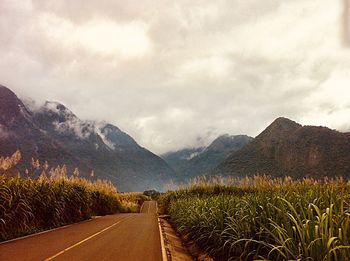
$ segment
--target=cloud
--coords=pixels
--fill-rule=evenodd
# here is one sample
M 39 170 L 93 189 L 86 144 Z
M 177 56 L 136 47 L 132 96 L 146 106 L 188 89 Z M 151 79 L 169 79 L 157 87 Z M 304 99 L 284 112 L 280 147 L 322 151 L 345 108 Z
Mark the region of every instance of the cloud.
M 104 122 L 95 122 L 94 125 L 94 132 L 98 134 L 105 144 L 109 149 L 114 150 L 116 149 L 116 144 L 109 140 L 107 136 L 109 133 L 110 135 L 110 129 L 107 128 L 103 133 L 102 130 L 106 125 L 108 123 Z
M 313 105 L 304 116 L 301 121 L 306 124 L 325 125 L 341 131 L 350 131 L 350 123 L 347 118 L 350 112 L 350 105 L 349 94 L 350 78 L 347 70 L 337 70 L 336 72 L 332 73 L 328 79 L 319 86 L 318 92 L 305 98 L 305 103 Z
M 89 138 L 91 134 L 95 131 L 95 129 L 94 125 L 87 122 L 83 122 L 76 118 L 70 118 L 63 122 L 55 121 L 54 120 L 53 125 L 58 132 L 63 133 L 72 133 L 81 139 L 85 139 Z
M 63 102 L 82 119 L 105 120 L 118 126 L 132 136 L 142 145 L 158 153 L 190 146 L 204 146 L 221 133 L 258 135 L 275 117 L 285 116 L 306 124 L 326 125 L 341 130 L 350 130 L 350 125 L 348 120 L 350 93 L 347 87 L 350 80 L 350 49 L 343 48 L 341 34 L 341 1 L 322 0 L 318 1 L 308 0 L 283 1 L 273 0 L 219 0 L 214 2 L 209 0 L 177 1 L 159 0 L 131 1 L 111 0 L 91 1 L 1 0 L 0 5 L 0 81 L 23 97 L 29 97 L 41 103 L 45 100 L 57 100 Z
M 52 41 L 59 42 L 66 48 L 70 48 L 72 47 L 77 49 L 81 48 L 86 51 L 103 55 L 117 56 L 119 58 L 131 58 L 141 56 L 150 50 L 150 42 L 146 34 L 147 32 L 147 25 L 141 22 L 134 21 L 127 23 L 119 24 L 111 20 L 106 19 L 102 17 L 95 18 L 81 25 L 75 25 L 69 21 L 52 14 L 44 14 L 39 17 L 39 29 L 46 33 L 46 37 Z

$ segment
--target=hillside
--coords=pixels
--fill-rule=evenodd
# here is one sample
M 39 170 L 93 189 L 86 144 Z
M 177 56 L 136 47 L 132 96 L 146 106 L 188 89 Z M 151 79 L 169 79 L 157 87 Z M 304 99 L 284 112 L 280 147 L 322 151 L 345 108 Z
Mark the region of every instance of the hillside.
M 226 134 L 220 136 L 213 141 L 208 147 L 202 148 L 185 149 L 174 152 L 172 152 L 162 155 L 162 157 L 177 173 L 180 179 L 183 180 L 197 176 L 206 174 L 214 168 L 228 156 L 231 152 L 239 150 L 251 141 L 253 139 L 251 137 L 244 135 L 230 135 Z
M 249 144 L 241 150 L 230 154 L 227 159 L 220 164 L 211 174 L 230 176 L 249 176 L 257 174 L 264 174 L 277 177 L 282 176 L 291 176 L 296 178 L 309 177 L 339 176 L 350 177 L 350 133 L 342 133 L 325 127 L 307 126 L 303 126 L 295 122 L 285 118 L 278 118 Z
M 44 106 L 34 111 L 29 110 L 17 96 L 6 87 L 0 86 L 0 155 L 10 155 L 18 149 L 22 152 L 23 159 L 19 165 L 19 170 L 23 171 L 30 161 L 31 157 L 37 158 L 42 161 L 47 161 L 52 166 L 65 164 L 70 172 L 77 166 L 82 172 L 87 178 L 93 169 L 97 178 L 109 179 L 122 191 L 141 191 L 153 188 L 161 189 L 164 184 L 174 177 L 174 173 L 164 160 L 137 144 L 134 139 L 112 124 L 102 122 L 83 121 L 62 104 L 55 102 L 46 102 Z
M 172 167 L 172 169 L 177 173 L 182 173 L 189 169 L 190 169 L 191 163 L 190 165 L 191 159 L 192 159 L 202 153 L 205 149 L 205 147 L 200 147 L 196 148 L 187 148 L 176 151 L 168 152 L 160 156 Z
M 36 125 L 33 120 L 33 113 L 27 109 L 20 99 L 11 91 L 4 86 L 0 86 L 0 154 L 8 156 L 13 154 L 18 149 L 20 149 L 22 153 L 22 159 L 19 165 L 20 170 L 29 165 L 31 157 L 33 157 L 43 161 L 47 159 L 52 159 L 52 164 L 57 165 L 67 164 L 69 166 L 76 164 L 76 166 L 81 166 L 83 171 L 89 171 L 89 166 L 80 162 L 80 160 L 66 150 L 59 144 L 47 135 L 39 128 Z M 13 170 L 18 172 L 18 169 Z

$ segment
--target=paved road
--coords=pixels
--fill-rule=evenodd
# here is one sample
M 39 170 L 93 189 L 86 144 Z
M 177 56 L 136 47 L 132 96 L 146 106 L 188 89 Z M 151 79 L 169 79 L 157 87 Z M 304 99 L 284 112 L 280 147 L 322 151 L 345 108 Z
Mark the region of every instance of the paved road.
M 0 261 L 55 260 L 75 261 L 84 260 L 96 260 L 100 261 L 104 260 L 123 261 L 162 261 L 162 257 L 159 230 L 157 219 L 155 214 L 157 209 L 156 202 L 150 201 L 143 204 L 140 214 L 120 214 L 107 216 L 87 221 L 81 223 L 58 229 L 53 231 L 6 243 L 0 244 Z

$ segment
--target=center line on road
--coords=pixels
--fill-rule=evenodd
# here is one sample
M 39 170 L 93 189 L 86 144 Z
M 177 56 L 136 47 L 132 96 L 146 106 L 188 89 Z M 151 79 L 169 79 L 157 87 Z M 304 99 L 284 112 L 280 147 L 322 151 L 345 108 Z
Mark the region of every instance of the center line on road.
M 63 250 L 51 257 L 45 259 L 44 261 L 48 261 L 52 260 L 57 257 L 70 250 L 76 247 L 93 238 L 108 230 L 122 222 L 126 220 L 131 218 L 132 216 L 128 217 L 127 217 L 119 221 L 104 229 L 96 233 L 81 241 Z
M 147 213 L 149 214 L 150 209 L 150 205 L 151 205 L 149 201 L 148 203 L 148 208 Z

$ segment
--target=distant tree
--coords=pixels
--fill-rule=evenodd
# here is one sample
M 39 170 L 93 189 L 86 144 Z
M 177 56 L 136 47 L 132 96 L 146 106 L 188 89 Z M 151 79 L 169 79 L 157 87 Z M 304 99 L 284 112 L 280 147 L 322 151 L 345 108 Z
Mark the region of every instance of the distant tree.
M 145 190 L 143 194 L 151 198 L 152 199 L 157 199 L 159 196 L 160 194 L 161 193 L 155 190 L 147 190 L 146 192 Z

